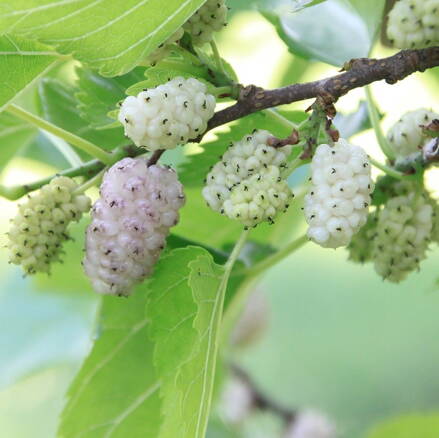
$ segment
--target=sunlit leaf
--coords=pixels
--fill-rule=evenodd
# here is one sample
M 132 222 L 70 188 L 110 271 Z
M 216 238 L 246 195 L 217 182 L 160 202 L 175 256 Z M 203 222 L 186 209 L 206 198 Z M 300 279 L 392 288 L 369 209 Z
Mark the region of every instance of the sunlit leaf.
M 24 90 L 37 78 L 50 68 L 57 59 L 57 54 L 51 51 L 49 47 L 39 43 L 15 36 L 4 35 L 0 37 L 0 75 L 1 79 L 0 98 L 0 111 L 15 97 Z
M 220 323 L 227 284 L 223 267 L 215 264 L 207 251 L 197 246 L 174 250 L 166 257 L 162 258 L 148 287 L 150 299 L 147 309 L 151 322 L 151 336 L 155 343 L 154 363 L 162 381 L 161 392 L 163 403 L 163 425 L 159 437 L 164 438 L 204 438 L 209 417 L 214 384 Z
M 205 0 L 126 0 L 122 1 L 114 0 L 42 0 L 0 0 L 0 32 L 6 33 L 12 31 L 16 34 L 27 36 L 54 47 L 62 54 L 72 54 L 77 59 L 100 71 L 103 76 L 115 76 L 128 72 L 157 47 L 177 29 L 203 4 Z
M 159 391 L 160 383 L 154 371 L 152 355 L 154 347 L 148 337 L 148 320 L 145 316 L 146 293 L 138 289 L 130 298 L 126 299 L 110 296 L 104 297 L 97 337 L 92 350 L 74 381 L 68 392 L 68 402 L 63 412 L 58 434 L 59 438 L 120 438 L 124 437 L 137 438 L 156 438 L 160 424 L 160 406 Z

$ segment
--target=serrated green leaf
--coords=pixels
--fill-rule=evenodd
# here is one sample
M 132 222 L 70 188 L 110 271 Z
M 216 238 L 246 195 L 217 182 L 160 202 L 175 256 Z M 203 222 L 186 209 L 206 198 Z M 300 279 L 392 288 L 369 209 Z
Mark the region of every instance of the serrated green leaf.
M 58 434 L 60 438 L 150 438 L 157 438 L 160 422 L 159 382 L 153 366 L 153 345 L 147 336 L 148 320 L 145 315 L 146 294 L 139 290 L 128 299 L 109 296 L 104 297 L 98 337 L 89 356 L 84 363 L 68 392 L 68 402 L 63 412 Z
M 178 28 L 203 4 L 205 0 L 89 0 L 47 0 L 43 2 L 39 0 L 0 0 L 0 32 L 5 33 L 13 30 L 14 34 L 27 36 L 54 47 L 59 53 L 68 54 L 96 69 L 104 76 L 116 76 L 128 72 L 172 34 Z
M 32 82 L 46 71 L 56 62 L 58 55 L 45 45 L 16 36 L 4 35 L 0 37 L 0 74 L 2 86 L 0 89 L 0 111 L 15 97 L 21 92 L 25 90 Z
M 78 76 L 78 80 L 76 84 L 79 90 L 75 95 L 78 102 L 78 106 L 81 116 L 91 127 L 99 129 L 107 127 L 115 121 L 107 114 L 115 108 L 117 103 L 126 97 L 126 89 L 144 78 L 144 68 L 139 67 L 124 75 L 112 78 L 106 78 L 91 70 L 84 68 L 77 68 L 76 72 Z
M 75 93 L 76 89 L 58 80 L 54 79 L 44 78 L 39 85 L 38 90 L 40 105 L 40 110 L 43 118 L 60 127 L 92 142 L 105 149 L 110 150 L 116 147 L 127 143 L 121 126 L 112 129 L 104 130 L 98 130 L 91 128 L 80 115 L 77 107 L 78 103 L 75 97 Z M 89 158 L 85 153 L 79 152 L 81 156 Z
M 226 272 L 223 267 L 215 264 L 210 254 L 200 247 L 187 247 L 174 250 L 161 260 L 149 285 L 149 298 L 147 312 L 151 321 L 150 334 L 155 343 L 154 362 L 162 381 L 161 394 L 163 405 L 163 424 L 159 438 L 204 438 L 210 411 L 213 390 L 219 338 L 219 331 L 227 283 Z
M 2 113 L 0 116 L 0 141 L 1 145 L 0 150 L 0 173 L 11 158 L 31 141 L 36 134 L 36 129 L 24 122 L 7 113 Z
M 413 414 L 400 417 L 394 419 L 377 426 L 371 433 L 367 435 L 367 438 L 437 438 L 439 429 L 439 414 L 435 413 L 428 414 Z
M 366 57 L 369 53 L 375 38 L 371 35 L 372 19 L 368 15 L 363 17 L 347 0 L 328 0 L 313 7 L 304 9 L 296 13 L 291 12 L 289 0 L 270 0 L 265 2 L 261 10 L 262 14 L 271 22 L 292 53 L 306 58 L 319 60 L 337 66 L 353 58 Z M 360 13 L 364 13 L 367 7 L 361 7 Z

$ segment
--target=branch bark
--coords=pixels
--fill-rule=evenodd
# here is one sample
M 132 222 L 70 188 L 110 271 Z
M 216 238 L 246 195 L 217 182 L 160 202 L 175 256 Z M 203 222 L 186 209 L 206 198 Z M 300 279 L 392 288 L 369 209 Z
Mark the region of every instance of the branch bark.
M 206 132 L 214 128 L 258 111 L 280 105 L 287 104 L 320 96 L 331 97 L 335 101 L 353 89 L 365 86 L 377 81 L 384 80 L 389 84 L 393 84 L 415 72 L 422 72 L 427 69 L 439 66 L 439 46 L 416 50 L 403 50 L 392 56 L 381 59 L 372 59 L 366 58 L 354 59 L 345 64 L 344 68 L 345 72 L 335 76 L 312 82 L 296 84 L 276 89 L 266 90 L 252 85 L 242 88 L 240 95 L 237 103 L 218 112 L 210 119 Z M 201 135 L 196 141 L 201 141 Z

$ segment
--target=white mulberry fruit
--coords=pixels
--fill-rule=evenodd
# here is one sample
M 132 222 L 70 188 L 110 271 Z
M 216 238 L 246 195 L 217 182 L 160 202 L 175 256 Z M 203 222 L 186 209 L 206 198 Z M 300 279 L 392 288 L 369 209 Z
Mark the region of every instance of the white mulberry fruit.
M 317 148 L 311 164 L 312 186 L 305 198 L 304 212 L 306 220 L 309 225 L 308 237 L 316 243 L 324 247 L 335 248 L 349 244 L 353 235 L 366 223 L 369 205 L 371 200 L 370 195 L 375 187 L 371 179 L 369 159 L 367 155 L 362 148 L 349 144 L 345 139 L 341 139 L 332 147 L 324 143 Z
M 195 12 L 183 26 L 184 30 L 188 32 L 191 35 L 194 45 L 201 45 L 210 42 L 213 38 L 214 31 L 220 31 L 227 23 L 227 15 L 228 9 L 224 0 L 207 0 L 202 7 Z
M 37 192 L 29 195 L 27 201 L 19 206 L 18 213 L 12 221 L 12 225 L 8 233 L 8 247 L 10 251 L 10 262 L 21 266 L 28 275 L 40 272 L 50 273 L 50 267 L 53 262 L 59 261 L 62 253 L 62 243 L 70 238 L 67 231 L 69 223 L 73 221 L 79 221 L 83 213 L 90 209 L 91 201 L 87 196 L 73 193 L 78 186 L 72 179 L 60 176 L 54 178 Z
M 376 272 L 385 279 L 392 282 L 400 282 L 411 272 L 418 268 L 421 261 L 426 257 L 426 253 L 431 237 L 433 217 L 433 209 L 427 197 L 414 190 L 405 196 L 397 196 L 388 200 L 383 209 L 379 211 L 376 233 L 373 244 L 372 256 Z
M 201 134 L 207 127 L 207 122 L 213 115 L 216 102 L 214 96 L 207 93 L 206 85 L 193 78 L 185 79 L 181 77 L 176 77 L 168 82 L 151 89 L 140 92 L 136 97 L 132 96 L 127 97 L 122 103 L 118 117 L 120 122 L 124 125 L 125 133 L 137 146 L 142 146 L 152 151 L 159 149 L 171 149 Z
M 388 15 L 387 35 L 392 44 L 397 48 L 406 49 L 412 49 L 438 45 L 439 41 L 439 0 L 398 0 Z
M 100 189 L 101 198 L 92 207 L 92 221 L 87 230 L 86 237 L 86 255 L 83 262 L 86 273 L 89 277 L 96 292 L 104 294 L 129 295 L 132 287 L 150 274 L 164 246 L 170 228 L 178 223 L 179 215 L 178 211 L 184 203 L 184 195 L 176 174 L 172 169 L 155 165 L 147 167 L 147 160 L 143 158 L 125 158 L 112 166 L 106 173 Z
M 206 180 L 206 185 L 203 189 L 203 195 L 210 208 L 242 223 L 247 227 L 252 227 L 264 221 L 272 223 L 278 213 L 287 209 L 294 195 L 286 182 L 283 178 L 281 172 L 287 165 L 287 158 L 291 150 L 291 146 L 276 148 L 269 146 L 267 142 L 271 134 L 267 131 L 259 130 L 232 144 L 208 174 Z
M 398 161 L 399 160 L 404 159 L 417 152 L 422 148 L 429 139 L 424 133 L 420 125 L 427 125 L 435 119 L 439 119 L 439 114 L 423 109 L 418 109 L 418 110 L 405 113 L 400 120 L 389 130 L 387 137 L 390 145 Z

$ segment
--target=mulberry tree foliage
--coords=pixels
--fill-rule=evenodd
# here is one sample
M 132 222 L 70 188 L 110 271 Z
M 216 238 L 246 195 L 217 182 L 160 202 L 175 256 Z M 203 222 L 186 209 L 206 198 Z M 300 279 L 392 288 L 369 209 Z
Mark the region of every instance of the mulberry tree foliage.
M 269 317 L 266 303 L 253 304 L 248 291 L 265 271 L 306 243 L 317 251 L 346 252 L 346 262 L 369 264 L 384 281 L 398 283 L 419 272 L 439 239 L 438 188 L 426 183 L 430 171 L 439 161 L 439 108 L 428 108 L 421 100 L 407 113 L 381 114 L 369 88 L 353 114 L 338 113 L 338 99 L 349 92 L 385 79 L 389 86 L 416 72 L 423 72 L 439 65 L 439 0 L 399 0 L 386 4 L 386 0 L 265 1 L 260 10 L 295 57 L 294 68 L 284 77 L 284 87 L 268 90 L 241 82 L 232 64 L 222 58 L 218 44 L 233 12 L 233 0 L 158 0 L 140 1 L 0 0 L 0 71 L 3 85 L 0 90 L 0 170 L 21 162 L 12 159 L 17 155 L 57 170 L 45 178 L 11 184 L 0 185 L 0 196 L 18 203 L 7 234 L 8 261 L 27 276 L 60 275 L 60 261 L 74 267 L 88 294 L 97 293 L 104 304 L 99 308 L 96 336 L 89 354 L 68 391 L 58 430 L 58 437 L 205 438 L 209 428 L 220 426 L 234 435 L 255 409 L 268 410 L 280 417 L 285 438 L 337 437 L 337 425 L 324 414 L 299 407 L 284 409 L 264 396 L 248 376 L 227 358 L 259 336 Z M 341 68 L 337 75 L 306 83 L 301 76 L 316 59 Z M 375 158 L 373 145 L 358 141 L 352 136 L 372 127 L 385 159 Z M 381 61 L 366 58 L 381 37 L 394 53 Z M 81 263 L 73 254 L 73 235 L 84 252 Z M 383 133 L 382 117 L 398 121 Z M 287 106 L 311 98 L 307 105 Z

